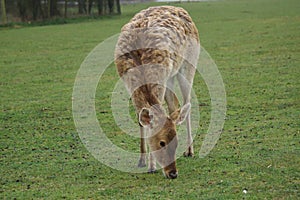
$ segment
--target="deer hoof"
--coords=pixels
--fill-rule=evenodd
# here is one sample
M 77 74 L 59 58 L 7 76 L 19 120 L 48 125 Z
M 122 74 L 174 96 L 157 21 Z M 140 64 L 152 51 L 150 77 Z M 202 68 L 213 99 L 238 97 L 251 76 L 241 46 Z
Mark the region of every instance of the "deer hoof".
M 155 169 L 150 169 L 149 168 L 148 173 L 151 174 L 157 173 L 157 170 Z
M 138 165 L 139 168 L 142 168 L 146 166 L 146 163 L 144 159 L 140 159 Z
M 182 154 L 186 157 L 194 157 L 194 153 L 189 151 L 185 152 Z

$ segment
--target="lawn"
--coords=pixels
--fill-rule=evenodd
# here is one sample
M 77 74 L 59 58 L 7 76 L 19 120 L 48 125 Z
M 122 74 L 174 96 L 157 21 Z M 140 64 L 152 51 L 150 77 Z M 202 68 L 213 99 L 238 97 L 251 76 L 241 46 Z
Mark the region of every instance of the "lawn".
M 186 8 L 198 27 L 202 45 L 210 54 L 218 67 L 223 79 L 227 96 L 227 115 L 223 131 L 218 143 L 208 156 L 200 159 L 197 154 L 194 158 L 178 158 L 179 177 L 174 180 L 165 179 L 160 171 L 155 174 L 122 172 L 106 166 L 93 157 L 80 140 L 74 124 L 72 112 L 72 95 L 75 78 L 81 64 L 94 47 L 107 38 L 119 32 L 122 26 L 138 11 L 156 3 L 123 6 L 123 15 L 77 23 L 57 25 L 9 28 L 0 29 L 0 169 L 0 199 L 181 199 L 299 199 L 300 167 L 300 85 L 299 81 L 300 71 L 300 3 L 296 0 L 224 0 L 207 2 L 172 4 Z M 118 79 L 113 64 L 105 72 L 98 87 L 96 97 L 96 104 L 97 117 L 108 138 L 121 148 L 138 151 L 138 140 L 125 134 L 116 126 L 112 116 L 110 107 L 113 85 Z M 203 78 L 198 74 L 195 78 L 194 89 L 199 101 L 200 116 L 199 129 L 195 130 L 194 147 L 198 153 L 208 128 L 210 116 L 210 97 Z

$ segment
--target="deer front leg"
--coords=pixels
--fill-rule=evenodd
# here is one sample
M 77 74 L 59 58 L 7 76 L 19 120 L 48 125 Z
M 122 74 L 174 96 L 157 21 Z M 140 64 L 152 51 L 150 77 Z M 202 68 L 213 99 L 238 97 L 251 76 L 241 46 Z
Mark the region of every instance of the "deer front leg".
M 191 92 L 193 81 L 193 79 L 195 72 L 196 69 L 191 65 L 186 62 L 185 62 L 183 67 L 177 77 L 180 87 L 183 98 L 184 104 L 190 103 L 191 97 Z M 193 143 L 192 133 L 191 126 L 191 113 L 189 112 L 186 118 L 187 134 L 187 148 L 185 152 L 184 151 L 184 156 L 188 157 L 192 157 L 194 156 Z
M 149 162 L 148 173 L 155 173 L 156 171 L 156 160 L 153 154 L 153 153 L 150 152 L 149 155 Z
M 140 142 L 140 157 L 138 165 L 138 167 L 145 167 L 146 165 L 146 149 L 145 134 L 145 128 L 141 126 L 140 129 L 140 137 L 141 135 Z
M 192 145 L 193 141 L 191 130 L 191 126 L 190 113 L 189 113 L 186 118 L 187 128 L 187 149 L 184 153 L 184 156 L 187 157 L 192 157 L 194 156 L 193 143 Z

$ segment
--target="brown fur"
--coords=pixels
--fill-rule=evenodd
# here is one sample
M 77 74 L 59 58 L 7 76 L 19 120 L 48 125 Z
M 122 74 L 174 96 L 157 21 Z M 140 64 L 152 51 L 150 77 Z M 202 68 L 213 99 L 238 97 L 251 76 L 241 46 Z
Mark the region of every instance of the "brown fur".
M 180 73 L 186 80 L 182 85 L 183 94 L 187 91 L 184 97 L 184 103 L 189 105 L 191 87 L 199 53 L 199 43 L 198 32 L 188 13 L 184 9 L 170 6 L 162 6 L 148 8 L 135 15 L 131 21 L 123 27 L 115 51 L 115 63 L 119 74 L 122 78 L 130 93 L 141 125 L 141 157 L 139 167 L 145 166 L 145 156 L 146 150 L 144 138 L 147 130 L 151 132 L 148 141 L 151 152 L 150 156 L 149 171 L 155 171 L 155 158 L 164 168 L 164 172 L 168 178 L 177 178 L 177 172 L 175 160 L 175 153 L 177 145 L 176 124 L 185 119 L 185 114 L 189 115 L 189 107 L 185 105 L 184 114 L 178 106 L 178 101 L 175 94 L 166 85 L 173 82 L 175 76 Z M 162 105 L 164 99 L 166 100 L 169 112 L 169 117 L 165 112 Z

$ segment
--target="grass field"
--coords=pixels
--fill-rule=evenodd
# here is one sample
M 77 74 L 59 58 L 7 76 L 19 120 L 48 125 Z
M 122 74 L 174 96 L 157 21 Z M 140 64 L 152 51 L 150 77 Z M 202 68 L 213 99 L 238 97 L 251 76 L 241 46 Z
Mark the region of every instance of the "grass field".
M 156 174 L 137 174 L 120 172 L 103 165 L 86 150 L 79 137 L 74 124 L 72 114 L 72 91 L 77 71 L 84 59 L 95 46 L 110 36 L 118 33 L 121 27 L 138 11 L 156 3 L 123 6 L 123 15 L 105 19 L 62 25 L 16 28 L 1 28 L 0 33 L 0 183 L 0 199 L 201 199 L 300 199 L 300 163 L 300 85 L 299 81 L 300 71 L 300 5 L 298 0 L 224 0 L 220 1 L 175 4 L 188 10 L 198 27 L 202 44 L 217 64 L 225 84 L 227 96 L 227 115 L 223 133 L 217 145 L 206 158 L 178 158 L 179 177 L 174 180 L 166 180 L 160 172 Z M 110 66 L 102 78 L 107 81 L 107 85 L 99 85 L 96 102 L 97 116 L 108 137 L 121 147 L 138 150 L 138 142 L 115 128 L 110 109 L 112 82 L 118 79 L 114 67 Z M 210 109 L 210 99 L 204 82 L 200 76 L 196 76 L 194 88 L 199 97 L 201 114 L 200 127 L 196 132 L 194 147 L 196 152 L 199 151 L 209 123 Z

